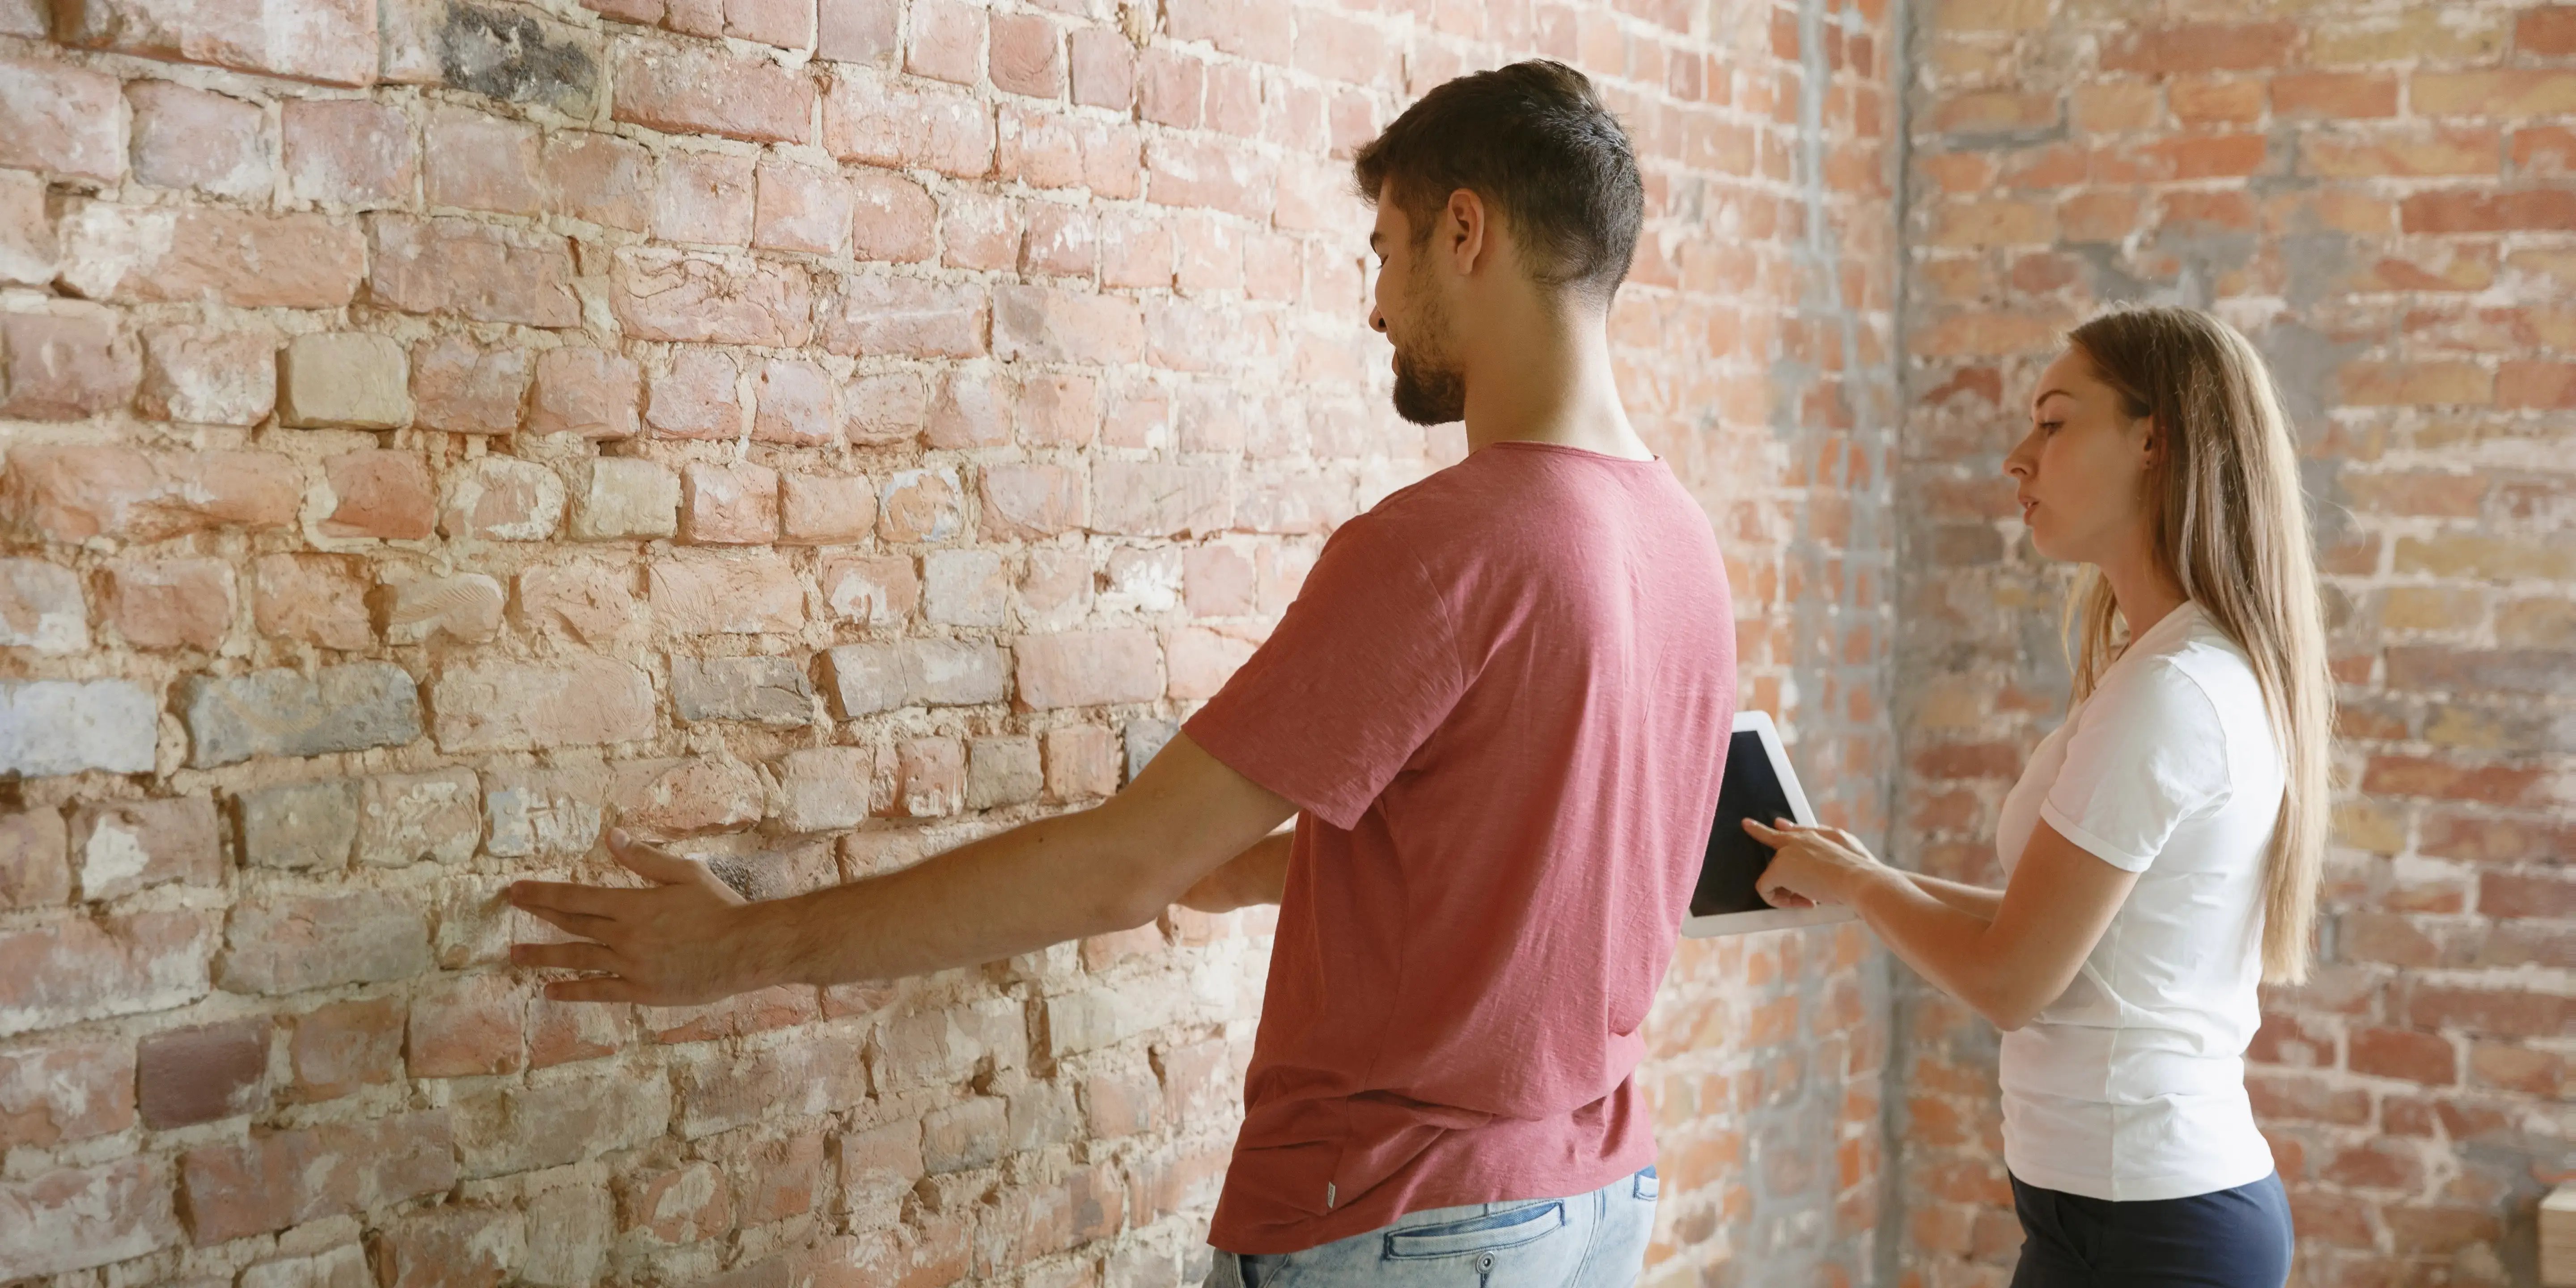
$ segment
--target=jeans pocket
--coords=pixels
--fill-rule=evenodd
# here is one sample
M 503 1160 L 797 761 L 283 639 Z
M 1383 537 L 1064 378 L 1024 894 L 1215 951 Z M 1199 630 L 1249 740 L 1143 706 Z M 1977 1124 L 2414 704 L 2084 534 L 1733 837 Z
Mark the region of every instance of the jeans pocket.
M 1650 1202 L 1657 1200 L 1659 1193 L 1659 1179 L 1655 1167 L 1651 1165 L 1634 1175 L 1632 1191 L 1633 1197 Z
M 1390 1231 L 1386 1236 L 1385 1256 L 1389 1259 L 1410 1259 L 1476 1255 L 1529 1244 L 1565 1228 L 1570 1223 L 1562 1200 L 1525 1205 L 1453 1222 Z

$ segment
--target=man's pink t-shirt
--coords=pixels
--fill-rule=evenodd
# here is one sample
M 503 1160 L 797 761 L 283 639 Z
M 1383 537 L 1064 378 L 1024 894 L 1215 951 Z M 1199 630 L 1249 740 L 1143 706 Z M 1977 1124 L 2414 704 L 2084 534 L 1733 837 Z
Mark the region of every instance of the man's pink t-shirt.
M 1270 638 L 1184 729 L 1207 752 L 1300 808 L 1239 1136 L 1209 1237 L 1218 1249 L 1253 1254 L 1297 1252 L 1440 1206 L 1585 1194 L 1654 1160 L 1653 1125 L 1631 1073 L 1645 1051 L 1639 1029 L 1676 946 L 1715 808 L 1735 697 L 1734 633 L 1728 587 L 1709 519 L 1664 465 L 1543 444 L 1494 443 L 1390 497 L 1337 530 Z

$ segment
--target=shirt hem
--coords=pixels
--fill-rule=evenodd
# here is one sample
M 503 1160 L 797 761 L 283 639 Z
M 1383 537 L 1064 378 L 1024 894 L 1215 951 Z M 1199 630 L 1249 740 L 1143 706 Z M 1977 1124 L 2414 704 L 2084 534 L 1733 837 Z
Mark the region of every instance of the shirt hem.
M 2251 1164 L 2230 1173 L 2175 1173 L 2135 1179 L 2115 1179 L 2069 1172 L 2007 1160 L 2008 1171 L 2027 1185 L 2098 1200 L 2117 1202 L 2159 1201 L 2192 1197 L 2234 1189 L 2259 1182 L 2277 1169 L 2267 1149 L 2258 1169 Z

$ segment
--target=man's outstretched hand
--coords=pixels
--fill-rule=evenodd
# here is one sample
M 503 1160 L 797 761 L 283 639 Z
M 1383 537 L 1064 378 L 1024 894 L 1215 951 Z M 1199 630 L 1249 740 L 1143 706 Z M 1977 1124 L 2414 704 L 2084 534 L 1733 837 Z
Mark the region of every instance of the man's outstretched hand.
M 609 851 L 621 864 L 651 883 L 643 888 L 620 888 L 538 881 L 514 881 L 506 892 L 511 903 L 574 935 L 584 942 L 514 944 L 511 959 L 518 966 L 564 968 L 587 973 L 583 978 L 548 983 L 545 992 L 553 1000 L 683 1005 L 711 1002 L 773 982 L 758 978 L 745 901 L 702 864 L 638 842 L 618 828 L 608 834 Z

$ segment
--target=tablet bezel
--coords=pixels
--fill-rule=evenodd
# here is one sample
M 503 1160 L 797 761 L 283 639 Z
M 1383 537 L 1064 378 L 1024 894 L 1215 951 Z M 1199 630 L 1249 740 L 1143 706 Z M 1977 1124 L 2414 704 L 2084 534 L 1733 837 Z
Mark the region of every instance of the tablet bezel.
M 1854 919 L 1854 912 L 1844 905 L 1826 905 L 1794 909 L 1768 908 L 1749 911 L 1688 917 L 1682 924 L 1683 937 L 1702 938 L 1815 925 Z M 1769 713 L 1753 710 L 1736 712 L 1730 733 L 1755 732 L 1791 808 L 1794 822 L 1814 826 L 1817 820 L 1788 759 L 1782 740 Z

